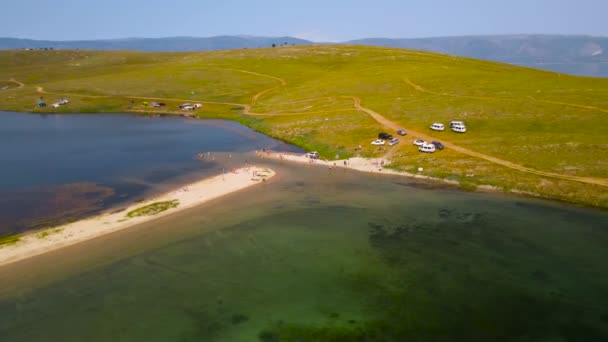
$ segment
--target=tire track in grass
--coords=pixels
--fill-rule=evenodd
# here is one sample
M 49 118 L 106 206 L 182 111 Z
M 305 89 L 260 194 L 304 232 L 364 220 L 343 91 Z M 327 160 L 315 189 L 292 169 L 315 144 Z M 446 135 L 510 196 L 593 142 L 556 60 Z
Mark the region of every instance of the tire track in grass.
M 537 170 L 495 157 L 478 152 L 456 145 L 448 141 L 441 139 L 446 147 L 458 152 L 481 159 L 519 171 L 540 176 L 608 187 L 608 180 L 596 178 L 566 175 L 545 171 Z M 406 129 L 411 136 L 429 141 L 438 140 L 432 136 L 406 128 L 406 127 L 388 119 L 377 112 L 363 106 L 360 98 L 353 96 L 339 96 L 335 97 L 317 98 L 330 100 L 336 98 L 347 98 L 352 100 L 354 107 L 357 111 L 361 111 L 369 115 L 380 124 L 393 130 Z M 281 114 L 263 113 L 256 113 L 252 111 L 252 107 L 260 96 L 279 87 L 274 87 L 263 90 L 252 97 L 252 104 L 245 104 L 205 101 L 197 101 L 202 103 L 228 105 L 242 107 L 244 115 L 258 116 L 277 115 L 304 115 L 308 113 L 285 113 Z M 508 99 L 484 97 L 464 96 L 434 92 L 426 89 L 412 82 L 408 79 L 403 80 L 419 91 L 438 95 L 490 100 L 522 101 L 515 99 Z M 166 101 L 196 101 L 191 99 L 159 98 L 151 97 L 121 96 L 127 99 L 136 99 Z M 599 108 L 574 104 L 540 100 L 534 100 L 537 102 L 541 102 L 567 105 L 580 108 L 604 111 L 608 111 Z M 270 78 L 274 79 L 280 82 L 282 87 L 288 83 L 283 79 L 271 76 L 243 70 L 236 70 L 238 71 Z M 99 98 L 114 98 L 118 96 L 96 96 L 61 94 L 63 95 Z M 54 94 L 45 91 L 42 87 L 38 86 L 37 91 L 43 94 Z
M 439 92 L 427 89 L 413 82 L 409 78 L 404 78 L 403 81 L 418 91 L 434 95 L 474 99 L 481 100 L 500 101 L 523 102 L 532 102 L 543 103 L 566 106 L 583 109 L 590 110 L 594 110 L 606 113 L 608 113 L 608 109 L 572 103 L 546 100 L 539 100 L 532 97 L 528 97 L 529 100 L 512 98 L 490 97 L 482 96 L 462 95 L 447 93 Z
M 565 175 L 546 171 L 542 171 L 530 168 L 514 163 L 468 149 L 454 144 L 448 141 L 441 139 L 446 147 L 461 153 L 482 159 L 488 161 L 513 169 L 523 172 L 551 178 L 560 179 L 608 187 L 608 179 L 603 179 L 577 176 Z M 403 126 L 390 120 L 378 113 L 368 108 L 362 107 L 360 98 L 354 97 L 349 97 L 353 99 L 355 108 L 368 114 L 378 122 L 384 126 L 395 130 L 404 129 Z M 428 141 L 439 140 L 429 135 L 411 130 L 406 128 L 409 134 L 415 137 Z

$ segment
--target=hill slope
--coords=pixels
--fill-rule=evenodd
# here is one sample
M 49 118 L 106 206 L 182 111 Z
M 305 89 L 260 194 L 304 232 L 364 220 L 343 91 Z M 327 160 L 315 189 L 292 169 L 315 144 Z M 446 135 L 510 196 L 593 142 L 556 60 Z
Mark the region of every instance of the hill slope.
M 530 35 L 515 35 L 513 36 L 490 36 L 448 37 L 409 39 L 370 38 L 350 41 L 343 44 L 350 44 L 404 48 L 443 53 L 502 62 L 563 73 L 583 76 L 608 77 L 608 38 L 584 36 Z M 112 40 L 54 41 L 43 41 L 26 39 L 0 38 L 0 49 L 48 48 L 63 49 L 115 50 L 133 50 L 158 52 L 201 51 L 269 47 L 273 45 L 310 45 L 315 43 L 309 41 L 291 37 L 218 36 L 205 38 L 185 37 L 117 39 Z
M 194 53 L 162 53 L 75 51 L 0 51 L 0 79 L 10 86 L 0 92 L 0 109 L 26 111 L 47 112 L 52 110 L 32 107 L 41 94 L 50 101 L 67 95 L 72 103 L 58 110 L 68 112 L 137 112 L 152 113 L 161 111 L 146 107 L 140 101 L 158 99 L 168 104 L 164 112 L 183 114 L 176 107 L 182 101 L 198 101 L 205 105 L 199 116 L 237 120 L 260 131 L 310 149 L 317 149 L 326 157 L 355 155 L 357 146 L 362 145 L 362 155 L 377 157 L 383 156 L 393 159 L 393 168 L 413 172 L 423 166 L 427 175 L 459 181 L 469 187 L 485 184 L 608 208 L 608 80 L 572 77 L 503 64 L 401 49 L 327 45 Z M 379 150 L 369 144 L 383 129 L 392 132 L 401 126 L 411 132 L 400 144 L 385 151 Z M 448 148 L 444 151 L 429 155 L 419 153 L 410 143 L 415 137 L 441 140 Z M 433 132 L 427 128 L 433 122 L 447 123 L 454 119 L 465 120 L 469 133 Z

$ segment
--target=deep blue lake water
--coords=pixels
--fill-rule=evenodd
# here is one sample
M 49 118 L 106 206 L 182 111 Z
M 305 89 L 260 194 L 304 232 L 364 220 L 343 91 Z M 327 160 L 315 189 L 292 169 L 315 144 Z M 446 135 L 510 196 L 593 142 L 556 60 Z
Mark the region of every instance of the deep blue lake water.
M 248 152 L 264 148 L 285 151 L 301 151 L 299 149 L 254 131 L 235 122 L 218 120 L 200 120 L 177 117 L 152 117 L 124 114 L 96 114 L 44 115 L 0 112 L 0 234 L 41 226 L 53 222 L 81 217 L 127 200 L 132 200 L 175 182 L 191 180 L 209 174 L 221 172 L 221 168 L 242 162 Z M 213 158 L 198 159 L 196 153 L 214 151 Z

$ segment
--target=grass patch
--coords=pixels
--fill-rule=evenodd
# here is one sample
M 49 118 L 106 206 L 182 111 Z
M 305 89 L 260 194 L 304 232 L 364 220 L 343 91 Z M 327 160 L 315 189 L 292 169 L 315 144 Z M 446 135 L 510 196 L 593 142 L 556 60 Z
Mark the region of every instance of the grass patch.
M 0 248 L 5 246 L 12 245 L 20 241 L 21 237 L 20 235 L 14 234 L 3 234 L 5 235 L 0 235 Z
M 170 209 L 175 208 L 179 205 L 179 200 L 176 200 L 157 202 L 141 207 L 127 213 L 126 216 L 130 218 L 138 217 L 143 216 L 151 216 Z
M 56 234 L 61 232 L 65 229 L 61 228 L 53 228 L 55 229 L 51 229 L 45 230 L 35 235 L 40 239 L 43 239 L 53 234 Z
M 477 190 L 477 185 L 473 183 L 469 182 L 460 182 L 459 185 L 459 187 L 461 190 L 470 191 L 472 192 Z

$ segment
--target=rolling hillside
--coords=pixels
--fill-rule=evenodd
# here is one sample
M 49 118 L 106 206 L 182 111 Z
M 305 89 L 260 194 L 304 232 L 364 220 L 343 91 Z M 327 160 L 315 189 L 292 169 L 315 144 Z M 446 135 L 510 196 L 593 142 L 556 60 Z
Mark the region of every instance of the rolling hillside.
M 159 100 L 168 104 L 164 112 L 183 114 L 175 108 L 180 102 L 195 101 L 205 104 L 197 116 L 237 120 L 255 129 L 306 148 L 318 150 L 326 157 L 355 155 L 357 146 L 363 145 L 362 155 L 373 157 L 385 156 L 394 159 L 393 168 L 415 173 L 422 166 L 426 175 L 459 181 L 464 189 L 485 185 L 495 186 L 507 191 L 523 192 L 608 208 L 608 79 L 579 78 L 502 64 L 423 52 L 389 48 L 333 45 L 320 45 L 193 53 L 160 53 L 81 51 L 0 51 L 0 80 L 6 89 L 0 91 L 0 110 L 51 112 L 50 108 L 40 109 L 33 107 L 40 95 L 51 102 L 65 95 L 71 99 L 70 105 L 58 108 L 63 112 L 162 112 L 142 105 L 143 101 Z M 410 132 L 399 144 L 384 151 L 375 148 L 369 144 L 381 130 L 393 132 L 401 126 Z M 414 138 L 438 139 L 448 146 L 446 150 L 430 155 L 420 153 L 410 144 Z M 433 132 L 427 128 L 433 122 L 447 123 L 453 119 L 465 120 L 469 133 Z
M 524 35 L 442 37 L 432 38 L 404 39 L 372 38 L 349 41 L 341 44 L 393 47 L 436 52 L 501 62 L 581 76 L 608 77 L 608 37 L 544 35 Z M 62 41 L 50 41 L 9 38 L 0 38 L 0 49 L 38 49 L 42 48 L 100 50 L 132 50 L 154 52 L 178 52 L 257 48 L 285 45 L 307 45 L 318 44 L 311 41 L 290 37 L 221 36 L 203 38 L 191 37 L 139 38 L 100 40 Z

